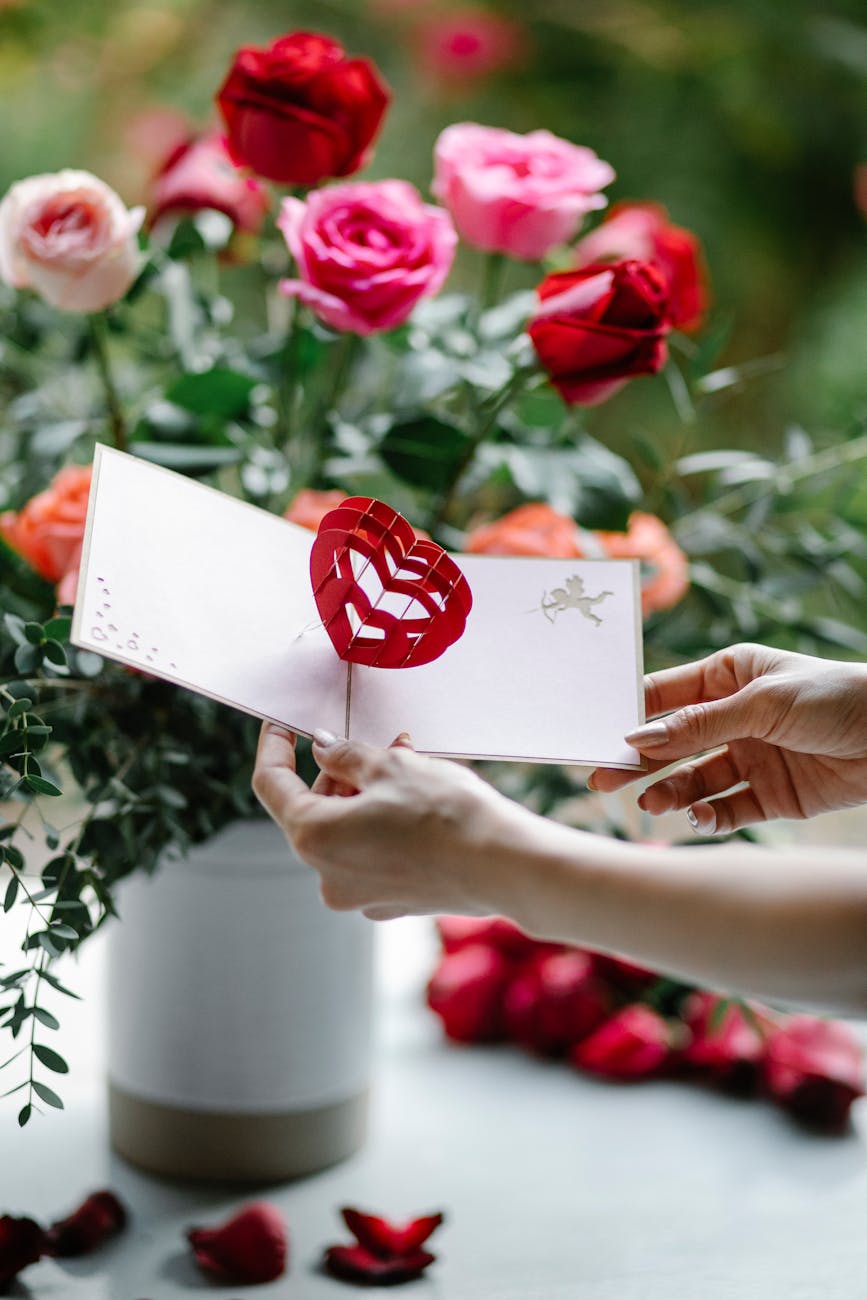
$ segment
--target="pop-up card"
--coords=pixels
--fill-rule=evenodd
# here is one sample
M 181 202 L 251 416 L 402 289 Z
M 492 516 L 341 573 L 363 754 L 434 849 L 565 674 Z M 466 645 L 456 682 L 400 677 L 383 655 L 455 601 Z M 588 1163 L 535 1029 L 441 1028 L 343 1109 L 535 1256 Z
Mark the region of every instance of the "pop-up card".
M 383 746 L 407 730 L 419 751 L 448 756 L 640 768 L 640 757 L 622 738 L 644 719 L 638 563 L 631 561 L 449 555 L 383 502 L 353 496 L 326 515 L 317 533 L 134 456 L 97 447 L 72 635 L 78 646 L 309 735 L 316 727 Z

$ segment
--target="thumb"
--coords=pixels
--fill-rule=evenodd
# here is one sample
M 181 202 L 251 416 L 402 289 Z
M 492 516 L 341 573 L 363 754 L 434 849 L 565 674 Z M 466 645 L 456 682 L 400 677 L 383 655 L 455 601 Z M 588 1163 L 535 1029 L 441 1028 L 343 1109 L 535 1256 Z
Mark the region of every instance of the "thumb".
M 383 767 L 383 752 L 366 744 L 339 738 L 327 731 L 317 729 L 313 736 L 313 754 L 322 772 L 339 781 L 361 789 L 382 774 Z
M 641 752 L 651 754 L 654 760 L 676 760 L 735 740 L 761 735 L 764 729 L 757 705 L 748 687 L 724 699 L 689 705 L 667 716 L 653 721 L 626 734 L 626 741 Z

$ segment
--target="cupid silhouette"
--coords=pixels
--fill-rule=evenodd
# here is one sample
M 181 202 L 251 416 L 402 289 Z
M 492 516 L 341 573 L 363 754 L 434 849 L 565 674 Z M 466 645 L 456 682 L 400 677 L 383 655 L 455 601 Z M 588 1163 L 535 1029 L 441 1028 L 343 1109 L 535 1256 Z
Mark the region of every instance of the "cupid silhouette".
M 595 596 L 585 595 L 585 587 L 583 579 L 577 574 L 566 579 L 565 587 L 553 588 L 550 594 L 544 592 L 540 607 L 550 623 L 555 623 L 557 614 L 570 609 L 576 609 L 586 618 L 598 626 L 604 621 L 593 612 L 593 607 L 615 593 L 604 591 Z

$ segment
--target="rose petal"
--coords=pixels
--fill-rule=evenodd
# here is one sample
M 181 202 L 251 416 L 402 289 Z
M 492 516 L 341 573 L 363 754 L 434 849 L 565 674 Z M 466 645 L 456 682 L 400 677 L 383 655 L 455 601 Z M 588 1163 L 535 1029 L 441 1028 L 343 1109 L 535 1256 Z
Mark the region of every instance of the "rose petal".
M 417 1251 L 443 1221 L 444 1216 L 441 1212 L 416 1218 L 400 1226 L 382 1217 L 364 1213 L 350 1207 L 345 1207 L 340 1211 L 345 1223 L 363 1248 L 385 1260 L 397 1257 L 404 1257 Z
M 359 1245 L 335 1245 L 326 1249 L 323 1264 L 326 1271 L 337 1278 L 376 1285 L 395 1284 L 415 1279 L 437 1258 L 428 1251 L 418 1250 L 402 1256 L 385 1259 Z
M 52 1224 L 46 1235 L 48 1252 L 58 1257 L 71 1257 L 86 1254 L 102 1245 L 110 1237 L 118 1233 L 126 1226 L 128 1215 L 126 1208 L 116 1195 L 110 1190 L 102 1190 L 90 1194 L 72 1214 Z
M 0 1216 L 0 1290 L 5 1290 L 6 1286 L 26 1267 L 38 1261 L 45 1252 L 46 1246 L 45 1235 L 42 1228 L 33 1220 L 28 1217 Z
M 188 1230 L 187 1237 L 193 1249 L 196 1261 L 202 1270 L 224 1281 L 236 1284 L 251 1284 L 268 1282 L 282 1275 L 287 1265 L 288 1243 L 284 1220 L 277 1208 L 265 1202 L 255 1202 L 245 1207 L 226 1222 L 214 1228 L 193 1227 Z

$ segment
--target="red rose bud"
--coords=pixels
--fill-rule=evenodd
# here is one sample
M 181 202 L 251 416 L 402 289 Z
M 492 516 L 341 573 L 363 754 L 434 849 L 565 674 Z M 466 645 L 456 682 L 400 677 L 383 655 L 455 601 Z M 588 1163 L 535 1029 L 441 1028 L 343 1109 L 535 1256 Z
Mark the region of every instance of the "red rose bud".
M 441 1212 L 416 1218 L 403 1225 L 396 1225 L 382 1217 L 363 1213 L 350 1207 L 345 1207 L 340 1211 L 347 1226 L 362 1247 L 384 1259 L 407 1255 L 419 1250 L 422 1245 L 443 1222 L 444 1216 Z
M 52 1224 L 46 1233 L 47 1253 L 60 1257 L 71 1257 L 87 1254 L 101 1246 L 107 1239 L 121 1231 L 127 1223 L 128 1217 L 126 1208 L 116 1195 L 107 1189 L 91 1193 L 74 1212 L 67 1217 Z
M 791 1017 L 771 1033 L 766 1042 L 763 1069 L 765 1085 L 775 1101 L 804 1123 L 814 1127 L 837 1131 L 845 1129 L 853 1101 L 865 1093 L 862 1053 L 858 1041 L 846 1025 L 805 1015 Z
M 546 1054 L 558 1054 L 584 1038 L 606 1020 L 612 1009 L 611 995 L 595 976 L 594 958 L 580 950 L 541 956 L 526 964 L 509 984 L 504 997 L 503 1010 L 506 1032 L 510 1038 L 531 1050 Z
M 420 1275 L 436 1257 L 428 1251 L 421 1249 L 422 1245 L 442 1222 L 444 1215 L 440 1213 L 419 1217 L 403 1225 L 396 1225 L 383 1218 L 345 1207 L 341 1212 L 346 1225 L 357 1239 L 358 1245 L 335 1245 L 326 1250 L 323 1262 L 326 1271 L 337 1277 L 370 1284 L 389 1284 L 412 1280 Z
M 462 948 L 443 957 L 427 985 L 427 1003 L 441 1019 L 446 1036 L 453 1040 L 463 1042 L 495 1041 L 503 1037 L 502 997 L 512 969 L 510 962 L 503 954 L 490 946 L 476 943 Z
M 531 938 L 510 920 L 497 916 L 480 918 L 448 915 L 436 917 L 437 927 L 444 950 L 449 953 L 471 944 L 487 944 L 513 959 L 522 960 L 543 951 L 558 951 L 562 946 Z
M 748 1015 L 738 1003 L 729 1001 L 709 992 L 696 992 L 689 997 L 681 1014 L 691 1036 L 682 1056 L 684 1064 L 708 1075 L 718 1084 L 733 1091 L 745 1094 L 754 1091 L 759 1079 L 761 1062 L 764 1055 L 766 1035 L 773 1026 L 764 1008 L 752 1008 Z
M 255 1202 L 245 1207 L 233 1217 L 217 1228 L 190 1228 L 187 1233 L 197 1263 L 203 1271 L 224 1282 L 240 1285 L 270 1282 L 283 1274 L 287 1265 L 288 1241 L 283 1217 L 275 1207 L 265 1202 Z
M 565 402 L 592 407 L 608 399 L 635 376 L 658 373 L 668 360 L 666 336 L 670 331 L 667 281 L 654 264 L 628 260 L 611 264 L 599 263 L 578 270 L 550 274 L 538 287 L 539 304 L 527 328 L 540 363 Z
M 569 1058 L 572 1064 L 584 1070 L 613 1079 L 635 1079 L 658 1074 L 671 1057 L 670 1027 L 663 1017 L 646 1005 L 637 1003 L 624 1007 L 587 1038 L 572 1049 Z
M 363 165 L 391 98 L 374 65 L 366 59 L 349 59 L 337 41 L 315 33 L 295 32 L 277 39 L 267 48 L 243 47 L 238 51 L 217 99 L 233 155 L 260 176 L 286 185 L 316 185 L 326 178 L 350 175 Z
M 46 1251 L 45 1235 L 42 1228 L 30 1218 L 4 1215 L 0 1217 L 0 1291 L 4 1291 L 7 1287 L 23 1269 L 39 1260 Z
M 656 983 L 660 977 L 657 972 L 614 955 L 597 953 L 595 959 L 597 975 L 619 992 L 633 998 L 641 994 L 652 985 Z
M 395 1284 L 415 1280 L 435 1259 L 434 1255 L 422 1249 L 407 1255 L 386 1259 L 379 1256 L 359 1245 L 335 1245 L 326 1249 L 323 1264 L 326 1271 L 340 1279 L 375 1285 Z

